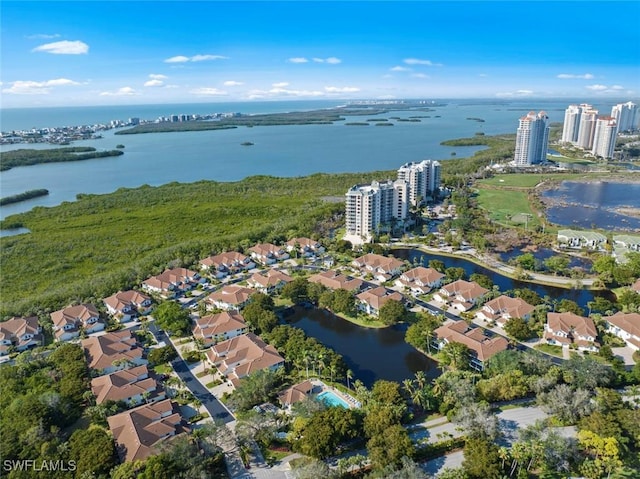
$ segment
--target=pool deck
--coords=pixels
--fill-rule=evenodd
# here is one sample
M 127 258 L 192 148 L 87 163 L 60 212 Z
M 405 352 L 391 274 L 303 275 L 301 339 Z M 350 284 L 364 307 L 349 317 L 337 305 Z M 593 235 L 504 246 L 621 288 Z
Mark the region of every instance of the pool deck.
M 322 394 L 324 392 L 331 392 L 347 404 L 350 409 L 359 408 L 363 405 L 356 399 L 352 396 L 324 383 L 323 381 L 319 380 L 313 380 L 312 383 L 317 386 L 321 388 L 319 394 Z

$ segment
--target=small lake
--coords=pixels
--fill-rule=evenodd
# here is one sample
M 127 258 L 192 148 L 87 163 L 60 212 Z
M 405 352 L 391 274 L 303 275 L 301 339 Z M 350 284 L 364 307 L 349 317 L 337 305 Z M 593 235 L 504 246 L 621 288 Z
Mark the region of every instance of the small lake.
M 542 196 L 552 201 L 552 205 L 546 209 L 547 218 L 552 222 L 559 225 L 591 229 L 595 227 L 608 230 L 640 231 L 640 218 L 624 214 L 618 209 L 623 208 L 640 209 L 640 176 L 637 183 L 613 182 L 602 181 L 590 182 L 577 182 L 563 181 L 557 189 L 545 191 Z
M 414 263 L 414 259 L 420 264 L 427 266 L 430 260 L 439 260 L 443 262 L 447 268 L 452 267 L 460 267 L 464 269 L 468 277 L 472 274 L 476 273 L 488 276 L 499 288 L 501 292 L 505 292 L 509 290 L 526 288 L 535 292 L 542 297 L 548 296 L 553 299 L 569 299 L 574 301 L 586 310 L 588 302 L 593 300 L 594 296 L 603 296 L 613 300 L 612 295 L 609 291 L 592 291 L 584 289 L 579 290 L 560 288 L 515 280 L 478 265 L 472 262 L 462 258 L 443 256 L 423 252 L 418 250 L 410 249 L 394 249 L 392 253 L 394 257 Z
M 399 382 L 413 378 L 417 371 L 424 371 L 429 379 L 437 378 L 441 373 L 436 362 L 418 351 L 404 340 L 406 325 L 400 325 L 379 329 L 374 329 L 362 327 L 340 318 L 325 310 L 317 309 L 306 309 L 298 307 L 293 315 L 286 317 L 288 323 L 303 330 L 307 335 L 314 338 L 342 355 L 349 368 L 353 371 L 355 379 L 361 380 L 367 387 L 371 387 L 375 381 L 381 379 Z

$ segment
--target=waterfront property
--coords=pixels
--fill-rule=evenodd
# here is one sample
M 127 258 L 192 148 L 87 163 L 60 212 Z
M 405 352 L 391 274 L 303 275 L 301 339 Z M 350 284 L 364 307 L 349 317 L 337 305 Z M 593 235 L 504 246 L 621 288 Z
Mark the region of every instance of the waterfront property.
M 150 311 L 152 302 L 150 297 L 137 291 L 131 290 L 127 291 L 121 291 L 104 299 L 103 301 L 107 309 L 107 312 L 117 320 L 122 323 L 130 321 L 135 318 L 140 314 L 146 314 Z
M 435 288 L 439 288 L 445 275 L 432 268 L 427 268 L 420 266 L 403 273 L 395 282 L 397 286 L 407 288 L 414 294 L 426 294 Z
M 107 418 L 108 424 L 116 445 L 116 449 L 121 461 L 141 461 L 159 452 L 159 445 L 166 440 L 189 430 L 185 425 L 176 405 L 168 399 L 156 403 L 143 405 Z
M 104 330 L 105 324 L 100 319 L 98 309 L 92 304 L 79 304 L 81 305 L 70 306 L 54 312 L 50 314 L 53 324 L 54 337 L 56 341 L 67 341 L 79 336 L 81 327 L 87 334 L 99 331 Z
M 223 341 L 241 335 L 248 331 L 248 327 L 240 313 L 225 311 L 217 314 L 204 316 L 197 319 L 193 331 L 193 335 L 196 339 L 201 341 L 206 348 L 218 342 Z
M 321 390 L 321 386 L 309 380 L 305 380 L 304 382 L 298 383 L 279 393 L 278 398 L 280 403 L 284 409 L 288 409 L 295 403 L 302 401 Z
M 356 302 L 357 308 L 367 314 L 377 317 L 382 306 L 390 300 L 394 300 L 404 302 L 405 298 L 402 294 L 382 286 L 367 290 L 360 293 L 356 296 Z
M 442 287 L 434 296 L 435 300 L 448 305 L 462 312 L 467 311 L 480 304 L 489 290 L 472 281 L 470 282 L 463 280 L 457 280 Z
M 19 352 L 24 351 L 30 348 L 39 346 L 43 344 L 42 329 L 38 322 L 38 318 L 34 316 L 30 317 L 14 317 L 6 321 L 0 323 L 0 356 L 7 355 L 12 347 Z
M 598 352 L 600 346 L 597 342 L 597 331 L 594 323 L 592 319 L 580 316 L 570 312 L 559 313 L 549 312 L 547 315 L 547 320 L 543 337 L 549 344 L 560 346 L 567 348 L 573 345 L 579 350 L 583 351 Z
M 619 263 L 625 263 L 627 260 L 626 256 L 627 252 L 640 252 L 640 236 L 634 235 L 613 235 L 613 255 Z
M 605 236 L 599 233 L 591 231 L 581 231 L 568 229 L 558 230 L 557 236 L 558 246 L 575 249 L 585 249 L 603 251 L 607 240 Z
M 506 295 L 502 295 L 486 303 L 476 314 L 476 318 L 491 322 L 496 322 L 500 327 L 504 327 L 508 320 L 512 318 L 520 318 L 528 320 L 535 308 L 520 298 L 512 298 Z
M 148 362 L 145 356 L 144 350 L 132 335 L 130 330 L 122 330 L 88 338 L 81 341 L 81 345 L 84 350 L 88 365 L 97 375 L 109 374 L 118 370 L 131 368 L 137 366 L 146 365 Z
M 241 253 L 233 251 L 222 253 L 202 259 L 199 263 L 201 269 L 207 272 L 217 279 L 223 278 L 229 274 L 233 274 L 237 272 L 255 268 L 255 263 L 248 257 Z
M 339 289 L 343 289 L 350 291 L 358 292 L 365 288 L 365 282 L 361 279 L 341 274 L 334 270 L 330 270 L 313 275 L 308 278 L 308 281 L 314 283 L 318 283 L 332 290 Z
M 602 318 L 606 323 L 607 327 L 607 331 L 624 340 L 628 347 L 636 351 L 640 350 L 640 313 L 627 313 L 619 312 L 614 315 Z
M 121 401 L 125 403 L 129 406 L 136 406 L 144 402 L 155 402 L 166 398 L 166 392 L 160 387 L 155 379 L 149 375 L 149 371 L 146 365 L 142 365 L 126 370 L 119 370 L 112 373 L 94 378 L 91 382 L 91 390 L 95 398 L 96 404 L 99 405 L 107 401 L 117 402 Z
M 284 365 L 284 359 L 273 346 L 267 344 L 258 336 L 253 333 L 247 333 L 213 345 L 206 353 L 209 362 L 218 369 L 220 373 L 236 386 L 240 379 L 256 371 L 264 369 L 274 370 Z
M 208 309 L 221 309 L 227 311 L 238 311 L 247 304 L 251 295 L 256 291 L 252 289 L 236 285 L 227 285 L 207 296 L 204 301 Z
M 454 342 L 463 344 L 469 348 L 470 352 L 469 363 L 472 368 L 477 370 L 482 371 L 484 367 L 484 363 L 491 357 L 500 352 L 508 348 L 508 340 L 502 336 L 497 335 L 493 337 L 487 336 L 482 328 L 472 327 L 462 320 L 458 320 L 445 323 L 434 331 L 435 338 L 432 345 L 438 350 L 442 350 L 446 344 Z

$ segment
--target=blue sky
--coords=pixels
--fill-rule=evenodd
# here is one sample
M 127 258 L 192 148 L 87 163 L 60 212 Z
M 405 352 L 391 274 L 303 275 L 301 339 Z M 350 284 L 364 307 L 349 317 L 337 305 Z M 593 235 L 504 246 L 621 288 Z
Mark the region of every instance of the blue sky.
M 0 75 L 2 108 L 16 107 L 307 99 L 466 98 L 636 98 L 640 93 L 640 2 L 636 1 L 506 1 L 314 2 L 128 1 L 16 2 L 1 0 L 0 5 L 1 46 Z

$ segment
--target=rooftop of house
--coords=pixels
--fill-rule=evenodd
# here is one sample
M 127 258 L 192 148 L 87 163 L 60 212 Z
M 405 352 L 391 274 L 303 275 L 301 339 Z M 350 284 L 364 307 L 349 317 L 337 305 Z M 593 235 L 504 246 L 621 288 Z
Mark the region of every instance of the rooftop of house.
M 499 352 L 506 350 L 508 347 L 508 342 L 506 338 L 497 335 L 492 338 L 486 336 L 482 328 L 471 328 L 464 320 L 458 320 L 444 325 L 436 329 L 434 332 L 438 338 L 445 339 L 449 342 L 455 342 L 464 344 L 470 349 L 475 352 L 478 359 L 483 362 Z

